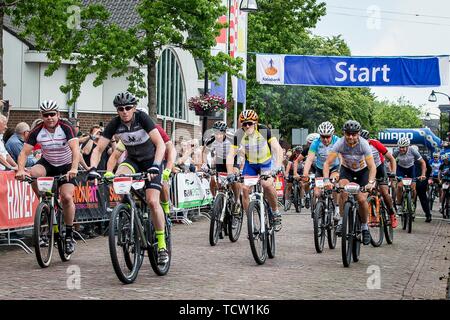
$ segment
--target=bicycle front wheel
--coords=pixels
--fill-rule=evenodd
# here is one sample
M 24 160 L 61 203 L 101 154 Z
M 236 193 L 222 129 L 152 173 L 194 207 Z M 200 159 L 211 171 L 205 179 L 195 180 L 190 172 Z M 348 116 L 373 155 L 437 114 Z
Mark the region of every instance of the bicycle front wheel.
M 215 246 L 217 244 L 219 237 L 219 235 L 222 230 L 222 223 L 220 220 L 222 212 L 223 209 L 226 204 L 225 203 L 225 198 L 223 194 L 219 193 L 216 197 L 214 201 L 213 207 L 212 214 L 210 221 L 209 241 L 211 246 Z
M 334 221 L 333 216 L 335 211 L 335 207 L 332 201 L 329 201 L 327 223 L 326 222 L 327 228 L 327 233 L 328 245 L 330 249 L 334 249 L 336 246 L 337 239 L 336 228 L 336 224 Z
M 368 204 L 369 208 L 369 231 L 371 236 L 371 240 L 370 241 L 373 247 L 378 247 L 382 244 L 384 237 L 384 230 L 382 222 L 380 218 L 380 214 L 376 209 L 375 199 L 371 198 Z
M 407 224 L 407 232 L 410 233 L 412 232 L 412 220 L 413 222 L 412 215 L 413 215 L 412 204 L 411 193 L 408 193 L 407 200 L 407 221 L 406 226 Z
M 390 220 L 386 211 L 386 209 L 383 204 L 380 208 L 380 215 L 381 223 L 383 224 L 384 232 L 385 237 L 388 244 L 392 244 L 393 243 L 394 235 L 394 230 L 391 224 Z
M 323 251 L 326 233 L 325 234 L 325 229 L 323 228 L 324 222 L 324 213 L 325 209 L 323 201 L 318 201 L 315 208 L 313 220 L 314 241 L 315 247 L 317 253 L 321 253 Z
M 248 236 L 250 244 L 252 254 L 257 264 L 261 265 L 265 263 L 267 256 L 267 238 L 267 232 L 262 232 L 261 217 L 261 212 L 260 205 L 258 201 L 250 202 L 247 216 L 248 224 Z
M 346 202 L 344 206 L 344 213 L 342 225 L 341 247 L 342 259 L 344 267 L 349 267 L 351 262 L 353 242 L 353 233 L 352 235 L 353 227 L 353 207 L 351 202 Z
M 109 245 L 111 261 L 115 272 L 120 281 L 126 284 L 129 284 L 134 282 L 137 276 L 143 260 L 143 254 L 137 228 L 137 224 L 135 224 L 134 228 L 131 228 L 131 211 L 128 204 L 121 203 L 115 207 L 111 214 L 109 234 Z
M 241 204 L 240 208 L 241 208 L 239 215 L 229 214 L 228 223 L 227 225 L 228 229 L 228 235 L 231 242 L 236 242 L 239 238 L 241 232 L 243 221 L 243 207 Z
M 56 240 L 59 255 L 62 261 L 65 262 L 69 261 L 71 257 L 71 254 L 67 254 L 65 251 L 65 236 L 66 232 L 65 228 L 66 228 L 62 213 L 59 209 L 56 215 L 58 224 L 57 223 L 58 229 L 57 227 L 58 232 L 56 233 L 55 234 L 55 242 Z
M 354 262 L 358 262 L 359 261 L 360 253 L 360 249 L 362 240 L 361 225 L 360 221 L 359 212 L 356 210 L 354 210 L 353 215 L 354 218 L 353 223 L 353 233 L 352 231 L 353 236 L 352 257 Z
M 53 222 L 52 211 L 47 203 L 41 202 L 37 207 L 34 221 L 33 236 L 33 242 L 35 250 L 35 254 L 37 259 L 38 264 L 43 268 L 48 267 L 51 261 L 54 245 L 54 239 Z

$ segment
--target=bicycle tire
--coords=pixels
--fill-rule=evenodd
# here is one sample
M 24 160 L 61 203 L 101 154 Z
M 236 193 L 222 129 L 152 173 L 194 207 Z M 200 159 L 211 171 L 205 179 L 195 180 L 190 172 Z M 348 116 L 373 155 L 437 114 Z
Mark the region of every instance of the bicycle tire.
M 261 265 L 264 264 L 267 258 L 267 247 L 266 249 L 267 241 L 267 236 L 266 232 L 261 233 L 260 216 L 261 212 L 258 201 L 250 201 L 247 217 L 248 223 L 248 237 L 250 244 L 250 246 L 253 257 L 257 264 Z
M 172 251 L 171 225 L 171 221 L 167 215 L 165 215 L 165 236 L 166 248 L 168 252 L 169 259 L 167 263 L 163 265 L 159 265 L 157 262 L 158 252 L 158 242 L 156 236 L 156 232 L 153 224 L 149 219 L 148 226 L 147 230 L 149 239 L 150 239 L 148 248 L 147 249 L 150 263 L 153 270 L 158 276 L 162 276 L 166 275 L 169 271 L 171 263 Z
M 267 205 L 266 207 L 265 214 L 266 229 L 267 249 L 268 257 L 271 259 L 275 258 L 276 252 L 276 240 L 275 233 L 276 233 L 274 230 L 273 225 L 269 219 L 268 215 L 267 213 L 269 209 Z
M 300 196 L 299 195 L 299 189 L 298 184 L 295 184 L 293 190 L 293 201 L 296 213 L 300 213 L 301 211 L 301 205 L 299 203 Z
M 315 208 L 313 220 L 314 243 L 315 247 L 317 253 L 322 253 L 323 251 L 325 240 L 325 235 L 326 235 L 325 231 L 323 227 L 324 223 L 323 218 L 324 220 L 325 210 L 323 201 L 318 201 Z
M 222 230 L 222 222 L 220 221 L 220 217 L 222 213 L 223 207 L 225 204 L 224 194 L 218 193 L 214 201 L 212 213 L 210 221 L 209 240 L 210 246 L 214 246 L 218 243 L 219 235 Z
M 244 214 L 243 210 L 243 206 L 241 204 L 241 208 L 240 213 L 238 216 L 233 215 L 232 213 L 228 212 L 229 217 L 227 225 L 228 229 L 228 235 L 229 239 L 231 242 L 235 242 L 239 239 L 242 227 Z M 236 222 L 234 227 L 233 229 L 233 224 L 234 220 Z
M 59 212 L 56 214 L 57 218 L 58 232 L 55 233 L 55 242 L 56 240 L 59 255 L 62 262 L 66 262 L 70 260 L 71 258 L 71 254 L 67 254 L 65 251 L 65 235 L 66 231 L 65 228 L 65 223 L 64 221 L 62 212 Z
M 407 226 L 407 214 L 408 216 L 407 210 L 408 212 L 407 208 L 408 204 L 407 203 L 407 196 L 405 192 L 404 192 L 403 196 L 402 207 L 402 213 L 401 217 L 402 227 L 403 230 L 406 230 Z
M 41 202 L 36 209 L 35 217 L 34 221 L 33 234 L 32 238 L 35 251 L 36 258 L 38 263 L 41 268 L 45 268 L 49 266 L 51 261 L 54 245 L 54 240 L 53 219 L 51 210 L 48 204 L 44 202 Z M 42 239 L 48 240 L 47 245 L 46 245 L 40 241 L 44 242 L 46 241 Z M 43 228 L 41 231 L 41 227 Z
M 352 254 L 353 262 L 358 262 L 360 257 L 360 251 L 362 239 L 361 225 L 360 221 L 359 212 L 355 209 L 354 208 L 353 217 L 353 230 L 352 235 L 353 233 Z
M 384 230 L 384 235 L 388 244 L 392 244 L 393 243 L 394 235 L 394 229 L 393 229 L 387 213 L 386 209 L 384 205 L 381 205 L 380 208 L 380 218 L 382 222 Z
M 371 245 L 374 247 L 380 247 L 384 239 L 384 229 L 382 221 L 380 216 L 381 214 L 376 212 L 376 208 L 375 199 L 371 197 L 368 203 L 369 207 L 369 222 L 371 218 L 376 220 L 377 214 L 378 216 L 379 222 L 374 226 L 369 225 L 369 230 L 371 237 L 371 241 L 370 239 Z M 370 215 L 372 216 L 370 219 Z
M 135 234 L 130 234 L 131 212 L 128 204 L 121 203 L 112 210 L 109 228 L 109 248 L 111 261 L 115 272 L 120 281 L 125 284 L 129 284 L 134 282 L 137 276 L 143 260 L 143 252 L 141 249 L 141 245 L 137 230 L 137 225 L 133 229 Z M 120 246 L 122 250 L 118 250 L 123 253 L 126 267 L 130 273 L 125 273 L 120 264 L 118 253 L 116 246 L 116 234 L 123 243 Z M 134 253 L 133 260 L 129 255 Z
M 330 199 L 329 204 L 327 222 L 327 233 L 328 245 L 330 249 L 335 249 L 337 241 L 336 227 L 337 225 L 334 220 L 333 216 L 335 211 L 335 207 L 332 201 Z
M 344 205 L 344 213 L 342 225 L 341 248 L 342 259 L 344 267 L 349 267 L 351 262 L 353 237 L 351 233 L 353 229 L 353 212 L 352 203 L 347 201 Z
M 429 188 L 429 204 L 430 212 L 433 208 L 433 206 L 435 199 L 435 186 L 434 183 L 431 188 Z
M 413 213 L 412 208 L 412 204 L 411 193 L 408 193 L 408 197 L 407 210 L 408 211 L 407 216 L 407 232 L 410 233 L 412 232 L 412 224 L 413 220 L 412 217 Z

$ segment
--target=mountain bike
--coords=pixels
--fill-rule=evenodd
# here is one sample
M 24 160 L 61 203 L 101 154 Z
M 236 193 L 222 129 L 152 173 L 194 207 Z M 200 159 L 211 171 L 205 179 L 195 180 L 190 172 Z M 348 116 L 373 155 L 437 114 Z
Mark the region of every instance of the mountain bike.
M 37 261 L 40 267 L 45 268 L 49 266 L 51 261 L 54 247 L 56 244 L 60 258 L 64 262 L 70 261 L 71 254 L 67 254 L 65 250 L 66 245 L 65 241 L 66 230 L 63 211 L 59 199 L 59 188 L 62 183 L 66 181 L 66 174 L 53 177 L 33 177 L 27 176 L 23 179 L 30 183 L 36 181 L 37 187 L 39 191 L 40 201 L 35 213 L 32 240 Z
M 317 253 L 323 252 L 323 250 L 326 236 L 328 240 L 328 245 L 330 249 L 335 249 L 337 238 L 336 229 L 337 225 L 334 221 L 333 217 L 335 210 L 335 205 L 333 199 L 333 189 L 324 189 L 324 185 L 323 178 L 315 178 L 316 187 L 320 188 L 321 194 L 316 203 L 313 220 L 314 236 L 314 242 Z
M 339 192 L 343 190 L 348 193 L 348 198 L 344 205 L 344 213 L 342 225 L 341 247 L 342 251 L 342 259 L 344 267 L 349 267 L 353 258 L 353 262 L 359 262 L 360 248 L 362 240 L 362 233 L 359 212 L 359 206 L 356 197 L 360 192 L 365 192 L 365 189 L 356 183 L 350 182 L 344 188 L 338 187 Z
M 218 241 L 220 232 L 224 232 L 228 236 L 231 242 L 236 242 L 239 238 L 241 231 L 243 220 L 243 208 L 241 204 L 239 215 L 232 214 L 235 206 L 235 200 L 233 191 L 230 184 L 227 179 L 227 173 L 216 173 L 216 179 L 218 186 L 218 190 L 215 197 L 210 221 L 209 241 L 211 246 L 215 246 Z M 237 182 L 239 178 L 238 177 L 234 180 Z
M 276 176 L 272 175 L 262 175 L 258 176 L 244 176 L 243 179 L 244 185 L 252 187 L 252 191 L 249 196 L 250 200 L 247 217 L 248 227 L 248 236 L 252 254 L 256 262 L 260 265 L 265 263 L 267 256 L 271 259 L 275 257 L 276 250 L 275 233 L 273 225 L 273 213 L 267 201 L 264 197 L 264 191 L 261 185 L 261 180 L 266 180 Z
M 170 268 L 172 253 L 171 228 L 171 221 L 165 213 L 165 240 L 169 256 L 169 261 L 162 265 L 158 264 L 158 242 L 156 236 L 156 232 L 145 197 L 144 187 L 148 174 L 147 172 L 132 174 L 126 174 L 115 177 L 112 180 L 103 178 L 104 183 L 112 183 L 115 193 L 123 196 L 121 203 L 114 208 L 111 214 L 109 230 L 109 246 L 111 261 L 115 272 L 120 281 L 126 284 L 134 283 L 143 262 L 145 249 L 147 250 L 150 263 L 153 270 L 156 274 L 162 276 L 167 274 Z

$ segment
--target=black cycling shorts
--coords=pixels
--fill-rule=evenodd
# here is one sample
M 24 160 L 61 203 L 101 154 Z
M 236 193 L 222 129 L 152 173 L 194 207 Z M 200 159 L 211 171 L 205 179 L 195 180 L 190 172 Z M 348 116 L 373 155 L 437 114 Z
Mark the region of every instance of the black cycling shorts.
M 316 169 L 315 176 L 318 177 L 323 177 L 323 169 L 317 168 Z M 330 167 L 329 175 L 330 175 L 335 172 L 338 172 L 339 170 L 339 166 L 335 166 L 331 168 Z
M 341 181 L 345 179 L 351 181 L 349 182 L 354 182 L 358 184 L 362 187 L 368 184 L 369 178 L 369 171 L 367 167 L 359 171 L 353 171 L 349 169 L 342 165 L 340 169 L 340 181 Z
M 384 164 L 380 164 L 377 168 L 376 179 L 379 185 L 388 185 L 388 178 Z
M 134 173 L 146 172 L 149 168 L 153 166 L 154 159 L 139 161 L 139 162 L 133 159 L 131 159 L 127 157 L 119 166 L 126 166 L 133 170 L 133 174 Z M 145 180 L 145 189 L 155 189 L 161 191 L 162 182 L 161 184 L 162 176 L 162 167 L 160 164 L 159 168 L 160 172 L 158 176 L 157 176 L 151 180 Z
M 61 166 L 55 166 L 51 165 L 48 161 L 43 158 L 42 158 L 35 164 L 37 165 L 41 165 L 45 168 L 46 172 L 45 176 L 49 177 L 53 177 L 65 174 L 69 171 L 71 170 L 72 164 L 68 164 Z M 59 183 L 60 185 L 68 183 L 70 183 L 76 186 L 77 185 L 77 181 L 74 177 L 73 179 L 70 179 L 70 181 L 63 181 Z

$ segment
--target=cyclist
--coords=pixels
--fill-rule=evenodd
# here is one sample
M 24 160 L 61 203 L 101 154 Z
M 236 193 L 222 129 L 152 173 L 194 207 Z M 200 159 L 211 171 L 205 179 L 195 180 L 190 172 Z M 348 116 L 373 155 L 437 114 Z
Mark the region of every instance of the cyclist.
M 426 178 L 426 164 L 422 157 L 418 151 L 414 146 L 410 146 L 410 139 L 407 137 L 403 137 L 398 139 L 397 146 L 398 144 L 398 149 L 394 151 L 393 156 L 397 161 L 397 169 L 396 173 L 397 177 L 408 177 L 413 179 L 411 186 L 412 192 L 412 198 L 416 200 L 416 184 L 415 180 L 416 176 L 415 167 L 414 163 L 417 161 L 420 162 L 421 168 L 421 174 L 418 178 L 422 180 Z M 402 210 L 401 204 L 403 195 L 403 184 L 400 180 L 397 186 L 397 209 L 401 214 Z M 415 201 L 413 201 L 414 206 Z M 413 208 L 413 213 L 415 210 Z
M 294 163 L 302 154 L 303 150 L 303 146 L 296 146 L 293 150 L 289 157 L 287 161 L 286 172 L 286 177 L 287 187 L 285 197 L 287 206 L 285 209 L 285 211 L 289 210 L 291 204 L 290 202 L 290 198 L 292 190 L 294 179 L 299 180 L 299 177 L 303 174 L 303 162 L 297 162 L 297 169 L 298 170 L 294 171 Z M 300 192 L 299 196 L 301 202 L 304 195 L 304 188 L 303 183 L 299 181 L 300 185 Z
M 237 130 L 234 137 L 232 146 L 227 158 L 227 171 L 229 180 L 233 181 L 235 177 L 233 166 L 233 160 L 240 145 L 245 155 L 245 161 L 242 174 L 254 176 L 260 174 L 277 174 L 283 171 L 282 163 L 283 157 L 283 152 L 281 147 L 276 138 L 272 136 L 270 129 L 265 126 L 258 123 L 258 114 L 253 110 L 248 109 L 241 112 L 239 117 L 241 128 Z M 261 181 L 261 183 L 266 197 L 273 212 L 275 232 L 281 230 L 281 215 L 278 208 L 276 190 L 273 178 Z M 243 194 L 242 200 L 243 207 L 247 212 L 249 204 L 249 190 L 246 186 L 242 188 Z M 272 151 L 276 155 L 275 160 L 275 165 L 272 164 Z
M 293 163 L 294 169 L 294 174 L 299 171 L 298 166 L 306 159 L 309 152 L 310 147 L 313 142 L 314 141 L 319 138 L 320 135 L 317 133 L 310 133 L 306 138 L 306 145 L 302 152 L 300 156 L 295 159 Z M 302 194 L 309 194 L 310 188 L 310 184 L 302 181 Z M 312 200 L 308 197 L 305 197 L 305 206 L 309 208 L 309 202 Z M 310 169 L 312 173 L 315 173 L 316 169 L 314 165 L 310 168 Z M 300 179 L 300 175 L 296 176 L 293 177 L 296 179 Z M 301 199 L 303 198 L 302 196 Z
M 177 173 L 174 165 L 176 157 L 176 150 L 172 142 L 169 137 L 165 131 L 159 124 L 154 124 L 160 134 L 166 146 L 166 150 L 162 164 L 162 166 L 164 169 L 162 173 L 162 189 L 160 195 L 160 203 L 163 210 L 166 215 L 170 215 L 170 195 L 169 182 L 171 173 Z M 107 163 L 107 171 L 104 176 L 105 178 L 114 177 L 113 171 L 119 161 L 120 158 L 126 150 L 125 146 L 120 139 L 115 150 L 110 156 Z M 138 108 L 135 110 L 145 112 L 147 115 L 147 109 L 143 108 Z
M 99 139 L 98 143 L 91 156 L 91 160 L 90 177 L 99 177 L 96 167 L 99 161 L 99 157 L 115 134 L 118 136 L 125 146 L 127 153 L 127 157 L 120 165 L 116 173 L 117 175 L 124 174 L 130 174 L 147 171 L 150 179 L 145 181 L 146 199 L 152 216 L 152 220 L 155 226 L 158 245 L 158 264 L 163 265 L 168 262 L 169 258 L 165 240 L 165 221 L 163 209 L 160 205 L 161 179 L 161 168 L 166 148 L 162 137 L 151 118 L 144 112 L 140 111 L 136 111 L 137 100 L 130 92 L 124 92 L 116 95 L 113 101 L 113 103 L 116 108 L 118 115 L 109 122 L 104 131 L 103 136 Z
M 323 166 L 332 148 L 339 138 L 335 133 L 335 129 L 332 123 L 328 121 L 319 124 L 318 131 L 320 138 L 314 140 L 310 147 L 304 169 L 303 181 L 308 182 L 309 180 L 309 171 L 314 164 L 316 169 L 315 171 L 316 177 L 323 177 Z M 332 179 L 339 180 L 339 173 L 340 161 L 337 157 L 332 164 L 330 171 L 330 176 Z M 333 195 L 336 206 L 335 207 L 334 220 L 338 221 L 340 220 L 338 196 L 335 192 Z M 316 187 L 314 191 L 315 197 L 320 197 L 320 189 Z
M 450 177 L 450 162 L 448 158 L 448 155 L 449 154 L 445 153 L 441 155 L 442 163 L 439 169 L 439 174 L 438 176 L 440 184 L 442 184 L 442 179 L 444 178 L 449 179 Z M 440 191 L 440 210 L 439 208 L 440 214 L 444 212 L 443 204 L 444 206 L 444 193 L 442 189 Z M 428 222 L 431 222 L 431 217 Z
M 360 138 L 361 125 L 357 121 L 349 120 L 343 125 L 344 136 L 335 143 L 329 153 L 323 167 L 323 174 L 326 187 L 331 188 L 332 185 L 329 179 L 332 166 L 340 153 L 342 157 L 342 161 L 339 174 L 340 178 L 339 185 L 343 187 L 351 182 L 355 182 L 369 191 L 375 187 L 376 168 L 371 149 L 368 143 L 365 139 Z M 368 207 L 367 198 L 368 194 L 365 192 L 360 192 L 357 196 L 363 241 L 364 246 L 370 244 L 370 234 L 368 228 Z M 340 236 L 342 232 L 342 223 L 343 211 L 335 232 Z M 340 195 L 340 207 L 342 208 L 348 196 L 345 192 Z
M 376 175 L 376 179 L 378 182 L 378 188 L 385 202 L 388 212 L 392 228 L 396 228 L 398 224 L 395 213 L 393 205 L 393 200 L 389 194 L 388 181 L 388 177 L 386 172 L 384 163 L 385 159 L 389 159 L 390 168 L 390 172 L 396 172 L 396 162 L 393 156 L 381 142 L 375 139 L 370 139 L 369 131 L 363 129 L 360 134 L 361 137 L 368 141 L 371 148 L 377 172 Z
M 60 198 L 63 210 L 64 217 L 64 221 L 66 225 L 65 250 L 67 254 L 72 254 L 75 250 L 75 242 L 73 238 L 73 223 L 75 215 L 75 207 L 73 199 L 74 188 L 76 184 L 75 177 L 77 176 L 80 157 L 80 153 L 79 142 L 75 134 L 75 131 L 71 124 L 61 119 L 58 105 L 55 101 L 47 100 L 41 103 L 39 107 L 41 118 L 44 120 L 31 131 L 18 158 L 18 167 L 16 175 L 16 179 L 23 180 L 25 176 L 37 177 L 50 176 L 48 177 L 67 174 L 67 181 L 61 182 L 60 189 Z M 26 172 L 24 168 L 28 157 L 36 144 L 41 144 L 42 158 L 32 167 Z M 36 194 L 38 194 L 36 183 L 33 183 L 33 188 Z
M 214 154 L 213 161 L 217 173 L 227 173 L 226 159 L 231 147 L 231 143 L 226 134 L 228 127 L 224 121 L 216 121 L 212 127 L 214 134 L 212 137 L 205 142 L 205 147 L 203 150 L 203 161 L 202 170 L 208 172 L 210 167 L 207 164 L 207 157 L 208 153 Z M 234 194 L 235 206 L 232 211 L 236 215 L 240 215 L 240 203 L 239 199 L 240 193 L 240 183 L 233 183 L 231 186 Z M 215 195 L 217 186 L 215 177 L 211 176 L 211 191 L 214 197 Z M 235 156 L 233 162 L 233 173 L 239 173 L 239 167 L 237 161 L 237 156 Z

